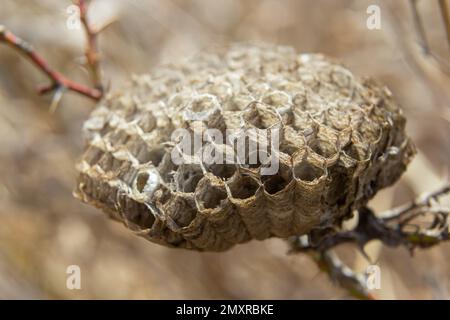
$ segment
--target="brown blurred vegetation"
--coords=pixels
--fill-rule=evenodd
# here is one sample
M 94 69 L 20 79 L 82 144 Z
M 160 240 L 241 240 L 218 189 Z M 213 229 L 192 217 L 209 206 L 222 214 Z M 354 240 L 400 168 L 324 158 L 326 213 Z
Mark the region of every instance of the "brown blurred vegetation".
M 109 220 L 100 212 L 71 197 L 76 177 L 74 166 L 84 146 L 80 127 L 94 106 L 90 100 L 69 93 L 64 96 L 58 109 L 53 115 L 47 110 L 52 97 L 38 97 L 34 85 L 48 80 L 15 52 L 6 46 L 0 48 L 0 298 L 116 298 L 185 299 L 252 298 L 257 299 L 346 298 L 346 293 L 334 287 L 307 257 L 288 255 L 286 243 L 277 239 L 240 245 L 225 253 L 200 253 L 165 248 L 136 237 L 119 224 Z M 178 1 L 142 0 L 94 0 L 90 12 L 91 21 L 100 23 L 115 15 L 119 20 L 99 36 L 104 74 L 108 87 L 117 88 L 133 73 L 146 73 L 156 64 L 178 59 L 208 46 L 235 41 L 259 40 L 292 46 L 302 52 L 321 52 L 337 58 L 357 74 L 371 76 L 387 84 L 404 108 L 408 121 L 407 130 L 417 144 L 419 153 L 408 171 L 397 185 L 380 193 L 371 205 L 378 211 L 411 199 L 417 194 L 438 187 L 444 180 L 450 168 L 450 83 L 423 72 L 412 59 L 403 43 L 414 35 L 408 1 L 375 1 L 221 0 L 217 1 L 195 0 Z M 0 4 L 0 22 L 28 41 L 60 71 L 81 82 L 89 83 L 88 73 L 79 66 L 84 44 L 83 30 L 70 30 L 66 27 L 68 0 L 2 0 Z M 386 249 L 372 242 L 367 251 L 382 269 L 382 288 L 374 292 L 377 297 L 391 299 L 409 299 L 450 298 L 450 244 L 445 244 L 427 251 L 417 251 L 413 259 L 405 249 Z M 449 53 L 436 1 L 419 1 L 419 7 L 424 16 L 430 42 L 436 52 L 448 58 Z M 78 264 L 82 272 L 82 290 L 66 290 L 66 266 Z M 370 3 L 381 6 L 382 29 L 370 31 L 366 27 L 366 9 Z M 341 249 L 346 262 L 362 272 L 369 263 L 350 246 Z

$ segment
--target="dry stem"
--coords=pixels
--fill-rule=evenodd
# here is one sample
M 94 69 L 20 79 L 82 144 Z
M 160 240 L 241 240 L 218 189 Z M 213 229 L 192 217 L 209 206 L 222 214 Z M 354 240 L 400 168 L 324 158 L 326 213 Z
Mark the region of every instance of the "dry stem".
M 101 79 L 100 62 L 100 56 L 98 48 L 97 36 L 103 29 L 104 31 L 105 26 L 96 30 L 92 28 L 88 20 L 87 12 L 88 10 L 88 5 L 86 1 L 82 0 L 76 0 L 75 3 L 79 8 L 80 16 L 80 20 L 85 32 L 87 46 L 86 44 L 85 54 L 87 65 L 89 69 L 93 83 L 96 89 L 103 91 L 103 87 Z
M 358 298 L 369 299 L 373 298 L 368 291 L 362 275 L 356 273 L 341 263 L 331 250 L 342 243 L 355 243 L 367 259 L 369 259 L 364 251 L 364 247 L 369 241 L 377 239 L 389 247 L 405 246 L 412 253 L 415 248 L 428 248 L 450 239 L 448 217 L 450 213 L 450 209 L 439 205 L 439 198 L 450 193 L 450 185 L 448 184 L 431 193 L 422 196 L 410 203 L 393 209 L 376 216 L 372 210 L 368 208 L 359 209 L 359 220 L 355 229 L 348 231 L 337 231 L 330 228 L 316 229 L 306 237 L 294 237 L 290 242 L 292 251 L 307 253 L 318 265 L 321 270 L 326 272 L 330 277 L 353 296 Z M 433 220 L 425 226 L 412 223 L 416 218 L 430 216 Z
M 38 94 L 44 94 L 50 92 L 55 92 L 52 105 L 56 104 L 60 99 L 63 91 L 67 90 L 75 92 L 95 100 L 99 100 L 103 95 L 103 89 L 100 72 L 100 57 L 97 42 L 97 37 L 99 33 L 107 27 L 110 23 L 107 24 L 102 27 L 95 29 L 90 26 L 87 16 L 88 5 L 86 1 L 82 0 L 77 0 L 74 2 L 78 5 L 80 12 L 80 19 L 85 31 L 87 39 L 87 44 L 85 54 L 92 79 L 94 84 L 94 89 L 69 79 L 62 74 L 52 69 L 46 60 L 34 50 L 31 45 L 8 30 L 3 26 L 0 25 L 0 41 L 17 50 L 28 58 L 51 80 L 50 84 L 38 87 Z
M 0 42 L 5 43 L 23 54 L 27 57 L 51 80 L 51 84 L 39 87 L 38 90 L 39 94 L 44 94 L 48 92 L 61 90 L 62 89 L 67 89 L 78 93 L 95 100 L 99 100 L 103 93 L 97 89 L 90 88 L 69 79 L 60 73 L 52 69 L 44 58 L 35 51 L 32 46 L 8 30 L 4 26 L 0 26 Z

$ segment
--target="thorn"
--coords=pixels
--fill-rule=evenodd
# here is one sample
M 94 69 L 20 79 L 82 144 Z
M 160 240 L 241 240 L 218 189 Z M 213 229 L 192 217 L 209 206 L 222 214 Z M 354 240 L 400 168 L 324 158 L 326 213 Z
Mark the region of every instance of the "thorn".
M 0 42 L 5 43 L 25 56 L 42 72 L 51 80 L 51 84 L 43 87 L 39 89 L 39 93 L 42 94 L 55 90 L 60 86 L 64 87 L 69 90 L 73 91 L 97 101 L 101 99 L 102 95 L 102 91 L 95 88 L 90 88 L 79 83 L 73 81 L 69 79 L 62 74 L 51 68 L 47 61 L 34 50 L 31 45 L 8 30 L 2 25 L 0 25 Z
M 65 88 L 61 86 L 58 86 L 53 96 L 51 104 L 49 110 L 51 114 L 55 113 L 58 107 L 62 97 L 65 90 Z

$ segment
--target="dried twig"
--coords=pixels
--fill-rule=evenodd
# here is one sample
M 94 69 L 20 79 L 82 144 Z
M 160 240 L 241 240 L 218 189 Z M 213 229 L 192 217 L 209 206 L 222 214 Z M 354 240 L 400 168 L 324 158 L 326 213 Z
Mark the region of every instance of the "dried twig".
M 31 45 L 8 30 L 3 26 L 0 25 L 0 41 L 10 46 L 26 56 L 51 80 L 50 84 L 38 87 L 39 94 L 54 92 L 54 96 L 51 109 L 54 109 L 61 97 L 64 90 L 69 90 L 80 94 L 95 100 L 101 99 L 103 92 L 103 87 L 101 78 L 100 63 L 100 57 L 97 42 L 97 35 L 115 20 L 112 20 L 98 28 L 93 28 L 89 23 L 87 16 L 88 5 L 85 0 L 75 0 L 75 4 L 79 7 L 80 13 L 80 19 L 85 31 L 87 39 L 87 44 L 85 52 L 88 67 L 94 84 L 94 89 L 71 80 L 51 68 L 46 60 L 35 51 Z
M 311 241 L 310 248 L 319 251 L 325 251 L 343 243 L 356 243 L 362 251 L 364 246 L 370 241 L 375 239 L 379 240 L 384 244 L 391 247 L 396 247 L 402 245 L 411 250 L 418 248 L 428 248 L 441 242 L 450 240 L 448 225 L 448 216 L 450 213 L 450 209 L 430 204 L 431 200 L 435 199 L 439 196 L 450 192 L 450 188 L 447 186 L 425 198 L 425 200 L 417 201 L 393 210 L 378 217 L 368 208 L 363 208 L 359 210 L 359 221 L 357 226 L 354 230 L 339 232 L 330 232 L 330 230 L 323 230 L 314 232 L 310 234 Z M 427 227 L 421 227 L 416 224 L 412 224 L 413 220 L 421 216 L 425 216 L 431 214 L 432 220 Z
M 420 196 L 419 198 L 412 202 L 382 213 L 378 216 L 385 221 L 387 221 L 399 218 L 404 215 L 416 209 L 420 209 L 421 208 L 426 210 L 431 209 L 433 201 L 437 201 L 440 197 L 450 193 L 450 185 L 447 184 L 433 192 Z
M 97 89 L 90 88 L 69 79 L 60 73 L 52 69 L 44 58 L 35 51 L 32 46 L 8 30 L 4 26 L 0 26 L 0 41 L 10 46 L 26 56 L 51 80 L 52 84 L 39 87 L 38 91 L 41 95 L 52 91 L 59 92 L 64 89 L 70 90 L 78 93 L 95 100 L 99 100 L 103 93 Z
M 114 20 L 110 21 L 99 28 L 93 28 L 90 24 L 88 18 L 88 5 L 87 1 L 83 0 L 76 0 L 75 3 L 79 8 L 80 16 L 80 20 L 85 32 L 87 43 L 85 51 L 85 55 L 90 74 L 94 85 L 97 90 L 103 91 L 103 87 L 101 78 L 100 61 L 100 54 L 99 54 L 97 38 L 99 33 L 109 26 Z
M 303 252 L 313 257 L 320 269 L 328 273 L 332 279 L 336 281 L 354 296 L 365 298 L 371 298 L 367 294 L 367 289 L 361 277 L 345 266 L 335 257 L 329 256 L 330 250 L 343 243 L 355 243 L 368 260 L 369 259 L 364 250 L 365 244 L 374 239 L 380 240 L 383 244 L 391 247 L 404 246 L 412 253 L 415 248 L 429 248 L 442 242 L 450 240 L 448 215 L 450 215 L 450 209 L 439 205 L 439 198 L 450 193 L 450 185 L 446 185 L 430 194 L 423 195 L 413 202 L 388 211 L 378 216 L 369 208 L 363 208 L 359 210 L 359 220 L 355 229 L 348 231 L 337 231 L 329 228 L 313 230 L 306 238 L 296 237 L 290 241 L 293 252 Z M 416 218 L 428 216 L 433 218 L 426 226 L 412 223 Z
M 308 245 L 308 241 L 301 237 L 291 238 L 291 253 L 299 253 L 297 252 L 305 253 L 311 257 L 321 271 L 326 273 L 332 281 L 345 290 L 352 296 L 358 299 L 367 300 L 375 300 L 374 296 L 369 291 L 367 287 L 364 275 L 355 272 L 343 263 L 339 258 L 332 250 L 320 251 L 314 250 Z

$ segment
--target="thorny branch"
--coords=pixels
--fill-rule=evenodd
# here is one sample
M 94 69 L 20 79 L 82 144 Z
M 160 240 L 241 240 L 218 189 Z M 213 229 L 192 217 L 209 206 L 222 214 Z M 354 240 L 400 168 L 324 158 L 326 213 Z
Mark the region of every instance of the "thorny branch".
M 93 89 L 73 81 L 69 79 L 60 73 L 52 69 L 44 58 L 35 51 L 32 46 L 8 30 L 4 26 L 0 26 L 0 42 L 3 42 L 24 54 L 53 82 L 49 85 L 39 87 L 38 90 L 39 94 L 44 94 L 51 91 L 59 91 L 63 89 L 67 89 L 78 93 L 93 99 L 97 100 L 101 98 L 102 94 L 98 89 Z
M 369 291 L 366 285 L 366 280 L 364 275 L 356 273 L 342 262 L 332 249 L 323 251 L 312 249 L 308 244 L 308 239 L 301 237 L 294 237 L 289 240 L 291 247 L 291 253 L 303 253 L 308 255 L 318 266 L 319 270 L 327 274 L 333 283 L 344 289 L 352 296 L 358 299 L 365 300 L 375 300 L 374 296 Z
M 290 242 L 292 252 L 300 252 L 305 253 L 312 257 L 322 271 L 326 272 L 330 277 L 354 297 L 366 299 L 373 299 L 367 288 L 364 276 L 356 273 L 342 263 L 332 251 L 338 245 L 344 243 L 355 243 L 366 258 L 370 260 L 364 251 L 364 247 L 370 240 L 379 240 L 385 245 L 390 247 L 405 246 L 412 253 L 415 248 L 428 248 L 450 239 L 449 230 L 449 220 L 450 208 L 442 206 L 438 201 L 441 197 L 450 193 L 450 185 L 448 184 L 434 192 L 422 196 L 410 203 L 377 215 L 370 209 L 365 207 L 359 210 L 359 220 L 357 225 L 353 230 L 347 231 L 324 229 L 316 229 L 306 237 L 293 237 Z
M 57 71 L 51 68 L 47 61 L 41 55 L 37 53 L 31 45 L 8 30 L 4 26 L 0 25 L 0 42 L 4 43 L 19 51 L 27 57 L 50 79 L 51 83 L 38 88 L 38 93 L 42 94 L 54 92 L 53 103 L 58 102 L 64 90 L 69 90 L 80 94 L 95 100 L 101 99 L 103 92 L 103 88 L 101 81 L 99 64 L 100 60 L 97 43 L 97 37 L 99 33 L 107 27 L 109 23 L 100 28 L 95 29 L 91 28 L 88 22 L 87 15 L 88 4 L 83 0 L 77 0 L 74 2 L 78 5 L 80 12 L 80 20 L 85 30 L 87 41 L 87 47 L 85 53 L 86 59 L 94 84 L 94 89 L 71 80 Z
M 103 87 L 101 79 L 100 60 L 100 54 L 98 48 L 98 43 L 97 38 L 100 32 L 107 28 L 110 24 L 114 22 L 114 18 L 98 28 L 95 28 L 90 25 L 88 18 L 88 3 L 84 0 L 75 0 L 75 4 L 79 7 L 80 21 L 83 26 L 85 33 L 87 41 L 85 55 L 87 63 L 95 88 L 103 92 Z

